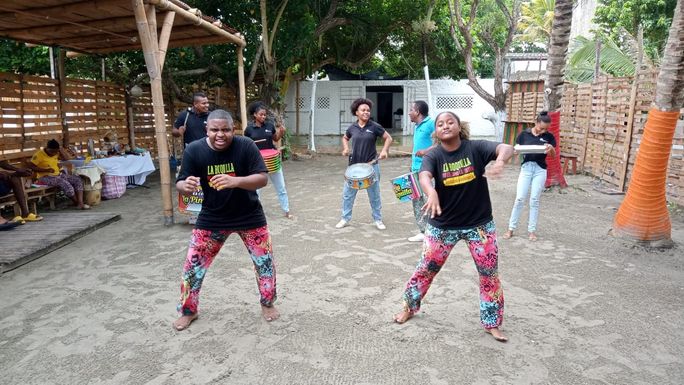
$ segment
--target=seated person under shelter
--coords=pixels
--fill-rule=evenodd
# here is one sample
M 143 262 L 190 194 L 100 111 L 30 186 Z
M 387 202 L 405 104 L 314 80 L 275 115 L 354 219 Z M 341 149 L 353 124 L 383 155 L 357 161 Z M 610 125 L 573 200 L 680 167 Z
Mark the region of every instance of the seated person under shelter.
M 5 159 L 0 162 L 0 196 L 8 195 L 11 191 L 20 207 L 20 216 L 17 216 L 10 221 L 0 216 L 0 231 L 10 229 L 18 225 L 23 224 L 27 221 L 41 221 L 43 218 L 34 213 L 29 212 L 27 199 L 23 184 L 22 177 L 27 177 L 32 175 L 31 170 L 18 168 L 12 165 Z
M 82 180 L 79 176 L 71 175 L 60 172 L 59 160 L 68 160 L 70 157 L 66 150 L 62 148 L 56 140 L 50 139 L 45 148 L 37 151 L 32 157 L 29 165 L 36 174 L 36 183 L 51 186 L 58 187 L 74 204 L 78 209 L 89 209 L 90 205 L 84 204 L 83 197 L 84 186 Z

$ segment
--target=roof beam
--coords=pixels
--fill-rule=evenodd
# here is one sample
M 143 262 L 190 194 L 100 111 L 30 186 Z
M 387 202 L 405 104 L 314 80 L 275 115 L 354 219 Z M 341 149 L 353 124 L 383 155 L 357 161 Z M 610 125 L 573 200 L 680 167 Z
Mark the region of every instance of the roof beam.
M 204 45 L 227 44 L 226 39 L 220 36 L 214 36 L 210 37 L 201 37 L 201 44 L 196 37 L 184 39 L 170 40 L 168 46 L 168 48 L 195 46 L 199 44 Z M 95 54 L 106 54 L 112 52 L 119 52 L 140 49 L 142 45 L 137 44 L 135 45 L 125 45 L 92 49 L 82 47 L 74 47 L 82 51 Z M 76 54 L 71 54 L 69 57 L 80 56 Z
M 238 34 L 233 34 L 221 28 L 215 24 L 203 19 L 201 14 L 193 13 L 189 11 L 169 0 L 146 0 L 147 3 L 155 5 L 159 9 L 177 12 L 177 15 L 191 21 L 196 25 L 201 27 L 217 35 L 222 36 L 231 42 L 241 47 L 245 47 L 246 43 L 243 37 Z
M 85 0 L 73 3 L 66 5 L 60 5 L 49 7 L 38 7 L 19 9 L 10 8 L 0 5 L 0 10 L 5 11 L 0 14 L 0 18 L 13 14 L 17 14 L 31 17 L 40 18 L 52 19 L 51 16 L 57 14 L 82 13 L 86 14 L 90 17 L 97 14 L 98 11 L 109 10 L 113 7 L 126 9 L 126 6 L 119 0 Z M 107 14 L 101 14 L 105 19 Z

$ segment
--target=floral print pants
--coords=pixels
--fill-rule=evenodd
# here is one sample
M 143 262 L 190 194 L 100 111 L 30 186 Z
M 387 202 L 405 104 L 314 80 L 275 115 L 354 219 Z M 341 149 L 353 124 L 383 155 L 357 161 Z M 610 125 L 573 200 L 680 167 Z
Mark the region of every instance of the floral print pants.
M 480 319 L 483 326 L 488 329 L 500 326 L 503 320 L 504 300 L 503 292 L 497 271 L 498 259 L 498 250 L 495 225 L 493 220 L 483 225 L 465 230 L 447 230 L 434 227 L 429 224 L 426 225 L 425 236 L 422 255 L 414 273 L 408 282 L 403 297 L 406 309 L 413 313 L 419 311 L 422 298 L 425 296 L 434 278 L 446 261 L 451 251 L 459 240 L 465 240 L 475 263 L 479 276 L 480 300 Z
M 201 286 L 207 270 L 220 250 L 229 235 L 235 232 L 239 235 L 247 249 L 253 262 L 262 305 L 271 307 L 276 298 L 276 275 L 273 257 L 271 240 L 267 225 L 256 229 L 234 231 L 230 230 L 217 231 L 193 229 L 191 240 L 183 270 L 181 286 L 181 296 L 178 311 L 183 315 L 191 315 L 197 313 Z

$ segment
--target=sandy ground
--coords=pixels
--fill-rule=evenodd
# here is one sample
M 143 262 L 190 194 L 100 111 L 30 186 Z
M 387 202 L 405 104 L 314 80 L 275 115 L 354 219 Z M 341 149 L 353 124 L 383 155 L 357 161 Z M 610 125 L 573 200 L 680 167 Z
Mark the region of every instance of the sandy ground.
M 161 226 L 158 177 L 150 180 L 151 189 L 132 189 L 121 199 L 103 202 L 96 210 L 120 213 L 123 219 L 0 277 L 4 305 L 0 317 L 0 384 L 388 384 L 421 383 L 440 384 L 678 384 L 684 381 L 683 315 L 684 271 L 681 249 L 654 252 L 631 246 L 606 235 L 621 197 L 600 194 L 592 190 L 588 176 L 569 176 L 570 189 L 543 193 L 538 242 L 532 243 L 521 237 L 500 241 L 500 269 L 506 300 L 504 329 L 511 341 L 506 344 L 496 342 L 479 327 L 476 271 L 464 244 L 458 244 L 424 301 L 422 312 L 404 326 L 391 323 L 392 315 L 401 308 L 401 292 L 419 257 L 420 245 L 405 240 L 415 233 L 410 204 L 396 201 L 388 179 L 406 172 L 409 160 L 398 158 L 382 161 L 382 193 L 386 232 L 373 227 L 366 193 L 357 196 L 352 226 L 339 230 L 333 228 L 339 217 L 345 159 L 325 155 L 316 159 L 284 163 L 294 221 L 282 218 L 272 186 L 268 186 L 263 200 L 273 238 L 277 264 L 280 320 L 269 324 L 261 318 L 251 261 L 237 236 L 231 236 L 209 272 L 203 288 L 200 319 L 186 332 L 172 331 L 181 270 L 191 229 L 189 225 Z M 510 166 L 501 180 L 489 182 L 499 234 L 504 232 L 514 197 L 517 167 Z M 673 239 L 680 245 L 684 243 L 684 221 L 678 216 L 673 223 Z

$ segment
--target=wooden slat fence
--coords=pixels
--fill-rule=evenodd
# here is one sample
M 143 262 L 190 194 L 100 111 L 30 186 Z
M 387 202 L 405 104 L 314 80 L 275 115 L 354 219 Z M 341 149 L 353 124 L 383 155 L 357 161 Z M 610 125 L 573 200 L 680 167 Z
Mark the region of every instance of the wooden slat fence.
M 562 102 L 561 125 L 561 151 L 578 156 L 580 167 L 584 172 L 595 176 L 605 183 L 618 189 L 622 188 L 622 180 L 626 180 L 625 187 L 628 186 L 649 110 L 654 97 L 657 72 L 646 71 L 638 74 L 637 78 L 610 78 L 602 77 L 590 84 L 582 84 L 578 85 L 566 84 Z M 680 121 L 675 133 L 668 172 L 667 186 L 668 200 L 684 205 L 684 119 Z M 627 136 L 629 122 L 630 92 L 636 80 L 636 98 L 634 102 L 635 108 L 630 142 Z M 627 159 L 626 169 L 624 161 L 625 154 Z
M 13 162 L 23 162 L 38 149 L 46 144 L 49 139 L 62 140 L 62 121 L 64 113 L 69 131 L 70 144 L 85 149 L 87 140 L 91 138 L 98 143 L 107 134 L 115 133 L 122 144 L 128 143 L 128 129 L 126 123 L 126 113 L 124 91 L 123 87 L 107 82 L 72 79 L 67 79 L 65 90 L 64 111 L 60 110 L 58 81 L 50 78 L 7 73 L 0 73 L 0 108 L 2 112 L 0 116 L 0 159 L 7 159 Z

